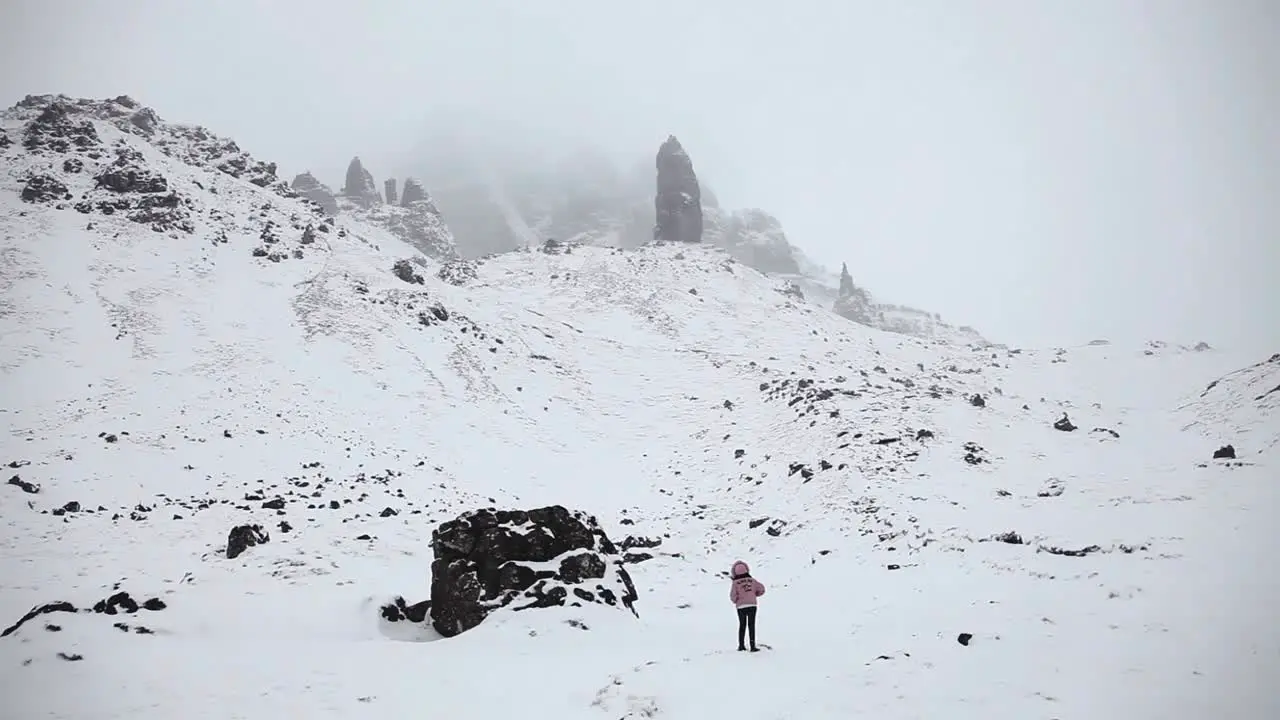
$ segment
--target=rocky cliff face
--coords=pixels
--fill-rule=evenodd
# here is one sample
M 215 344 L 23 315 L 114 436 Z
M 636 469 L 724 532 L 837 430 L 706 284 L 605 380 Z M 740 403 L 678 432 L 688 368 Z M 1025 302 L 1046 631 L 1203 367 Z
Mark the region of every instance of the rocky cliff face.
M 801 272 L 793 248 L 788 241 L 780 222 L 773 216 L 760 209 L 747 209 L 720 216 L 720 227 L 714 243 L 727 249 L 733 257 L 744 264 L 768 274 L 795 274 Z
M 328 216 L 332 216 L 338 214 L 338 204 L 335 195 L 331 189 L 320 182 L 310 171 L 297 175 L 290 185 L 295 192 L 320 206 Z
M 703 232 L 703 213 L 700 187 L 689 156 L 674 135 L 669 137 L 659 148 L 656 159 L 657 176 L 654 206 L 656 217 L 654 239 L 659 241 L 696 243 L 701 241 Z

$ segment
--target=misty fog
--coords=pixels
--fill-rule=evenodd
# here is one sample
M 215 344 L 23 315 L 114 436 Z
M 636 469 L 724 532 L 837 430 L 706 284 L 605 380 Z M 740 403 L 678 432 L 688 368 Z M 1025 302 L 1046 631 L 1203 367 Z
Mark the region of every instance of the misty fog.
M 884 301 L 907 303 L 1012 345 L 1067 345 L 1096 339 L 1198 341 L 1273 352 L 1280 348 L 1280 121 L 1280 5 L 1266 0 L 1018 2 L 1011 0 L 934 0 L 927 2 L 644 2 L 469 0 L 372 3 L 131 0 L 127 3 L 56 0 L 9 0 L 1 34 L 0 96 L 7 107 L 28 93 L 134 97 L 169 120 L 203 125 L 280 166 L 284 178 L 308 170 L 336 189 L 351 158 L 358 155 L 376 179 L 420 177 L 457 235 L 484 234 L 492 218 L 463 218 L 467 196 L 498 186 L 522 203 L 579 203 L 584 218 L 601 205 L 639 228 L 652 219 L 627 215 L 652 193 L 654 152 L 670 133 L 687 148 L 710 201 L 729 210 L 758 208 L 778 220 L 789 241 L 833 274 L 846 261 L 854 280 Z

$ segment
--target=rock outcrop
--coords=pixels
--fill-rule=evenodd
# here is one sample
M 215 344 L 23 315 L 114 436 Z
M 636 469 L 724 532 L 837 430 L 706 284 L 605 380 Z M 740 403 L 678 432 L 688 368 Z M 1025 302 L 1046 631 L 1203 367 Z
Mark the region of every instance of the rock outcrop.
M 734 258 L 748 266 L 768 274 L 796 274 L 801 271 L 793 253 L 793 246 L 789 243 L 778 219 L 761 209 L 747 209 L 734 212 L 724 219 L 722 232 L 716 244 L 726 248 Z
M 873 311 L 873 302 L 868 292 L 854 283 L 846 265 L 842 263 L 838 296 L 832 308 L 835 313 L 847 319 L 866 325 L 873 325 L 875 318 Z
M 402 198 L 402 205 L 408 207 L 422 201 L 431 201 L 422 184 L 419 180 L 411 177 L 405 179 Z
M 301 196 L 320 206 L 326 214 L 332 216 L 337 214 L 339 209 L 336 198 L 332 190 L 320 182 L 310 171 L 295 176 L 291 184 L 292 189 Z
M 384 183 L 385 200 L 387 204 L 393 205 L 397 205 L 397 183 L 395 178 L 388 178 Z
M 657 175 L 655 202 L 656 221 L 654 231 L 654 239 L 660 241 L 696 243 L 702 241 L 703 219 L 700 188 L 691 160 L 675 136 L 670 136 L 659 149 L 656 159 Z
M 429 257 L 441 260 L 449 260 L 457 257 L 455 239 L 436 206 L 419 181 L 409 177 L 404 184 L 401 206 L 390 204 L 375 204 L 362 214 L 364 218 L 385 228 Z
M 432 536 L 433 558 L 430 606 L 433 627 L 443 636 L 451 637 L 478 626 L 490 612 L 509 605 L 515 610 L 590 603 L 599 603 L 628 609 L 635 613 L 636 590 L 627 571 L 622 567 L 618 549 L 605 534 L 594 517 L 556 505 L 527 511 L 485 509 L 468 512 L 439 526 Z
M 366 209 L 381 202 L 373 177 L 365 168 L 358 157 L 354 157 L 350 163 L 347 170 L 342 195 L 357 205 Z

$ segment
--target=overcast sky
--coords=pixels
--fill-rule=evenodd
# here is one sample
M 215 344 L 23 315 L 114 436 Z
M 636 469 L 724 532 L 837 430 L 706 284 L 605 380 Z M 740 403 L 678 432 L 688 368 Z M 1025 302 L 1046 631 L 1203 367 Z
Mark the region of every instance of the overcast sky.
M 792 240 L 825 265 L 847 261 L 856 280 L 886 300 L 912 304 L 977 327 L 994 340 L 1029 345 L 1154 338 L 1280 349 L 1280 3 L 1273 0 L 991 0 L 985 1 L 735 0 L 414 0 L 348 1 L 6 0 L 0 40 L 0 101 L 7 106 L 27 93 L 59 92 L 80 96 L 132 95 L 170 120 L 200 123 L 281 166 L 286 177 L 309 167 L 337 186 L 348 158 L 359 153 L 380 179 L 441 119 L 501 130 L 515 146 L 595 143 L 619 153 L 652 153 L 669 132 L 677 134 L 725 206 L 760 206 L 779 217 Z

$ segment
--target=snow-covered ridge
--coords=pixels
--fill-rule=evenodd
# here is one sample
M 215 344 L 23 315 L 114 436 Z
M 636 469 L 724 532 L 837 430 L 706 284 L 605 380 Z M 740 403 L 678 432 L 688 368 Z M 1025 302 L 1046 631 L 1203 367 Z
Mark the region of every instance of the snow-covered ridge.
M 1280 446 L 1280 352 L 1265 360 L 1227 374 L 1209 383 L 1202 392 L 1179 409 L 1189 417 L 1186 428 L 1224 443 L 1230 443 L 1240 457 L 1250 457 L 1271 451 Z

